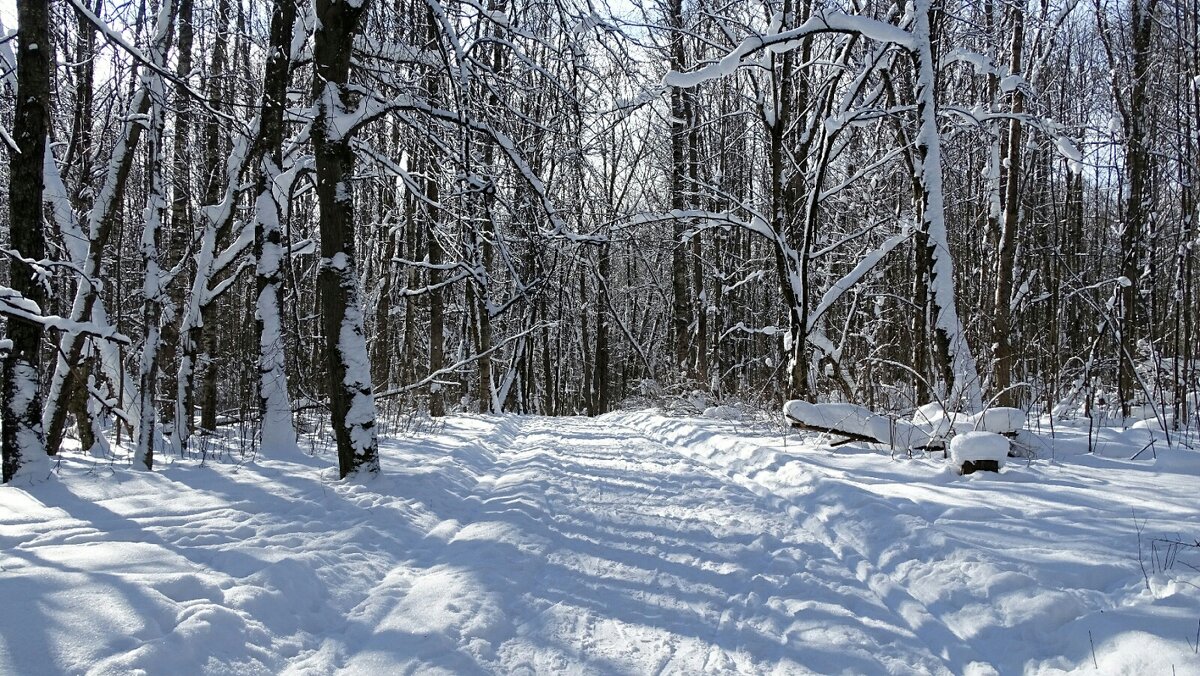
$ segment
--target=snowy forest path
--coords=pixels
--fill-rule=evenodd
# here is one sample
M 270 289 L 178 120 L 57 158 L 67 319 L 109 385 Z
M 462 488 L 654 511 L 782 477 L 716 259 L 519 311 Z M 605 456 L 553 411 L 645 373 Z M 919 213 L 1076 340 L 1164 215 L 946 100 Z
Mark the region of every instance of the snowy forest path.
M 824 529 L 816 531 L 805 525 L 806 514 L 746 478 L 706 464 L 628 428 L 586 418 L 513 417 L 476 443 L 480 450 L 459 486 L 462 500 L 439 503 L 439 516 L 406 566 L 383 577 L 351 612 L 346 637 L 337 639 L 333 664 L 318 659 L 307 667 L 334 666 L 353 672 L 371 671 L 406 654 L 411 669 L 440 668 L 455 672 L 518 672 L 663 673 L 870 672 L 912 669 L 939 674 L 949 668 L 919 637 L 935 637 L 939 651 L 961 652 L 949 630 L 928 626 L 929 613 L 918 614 L 922 626 L 910 626 L 915 600 L 898 598 L 860 558 L 849 560 Z
M 251 463 L 234 436 L 204 463 L 165 462 L 151 474 L 68 455 L 57 478 L 32 488 L 0 490 L 0 647 L 0 673 L 390 674 L 395 673 L 513 674 L 1016 673 L 1093 668 L 1092 644 L 1105 673 L 1163 673 L 1154 664 L 1200 675 L 1185 633 L 1196 630 L 1194 589 L 1159 571 L 1143 576 L 1137 555 L 1138 537 L 1178 538 L 1179 524 L 1197 523 L 1193 468 L 1186 457 L 1151 465 L 1080 455 L 1073 462 L 1014 465 L 998 475 L 959 477 L 938 458 L 890 459 L 877 448 L 824 448 L 817 440 L 755 423 L 666 416 L 645 410 L 592 418 L 461 415 L 406 423 L 402 434 L 381 434 L 382 475 L 343 482 L 315 434 L 310 454 L 259 454 Z

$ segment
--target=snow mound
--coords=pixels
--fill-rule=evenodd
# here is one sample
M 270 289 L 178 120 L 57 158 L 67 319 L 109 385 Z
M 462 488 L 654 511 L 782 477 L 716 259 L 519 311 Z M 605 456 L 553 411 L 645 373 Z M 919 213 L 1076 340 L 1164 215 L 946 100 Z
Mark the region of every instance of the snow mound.
M 1026 419 L 1026 414 L 1024 410 L 1018 408 L 1004 407 L 994 407 L 970 417 L 970 430 L 1000 434 L 1008 434 L 1016 432 L 1024 428 Z
M 1165 433 L 1163 421 L 1156 417 L 1151 417 L 1134 422 L 1130 427 L 1131 430 L 1148 430 L 1152 432 Z M 1168 430 L 1173 427 L 1174 419 L 1173 415 L 1168 414 L 1164 416 Z
M 913 425 L 925 431 L 931 438 L 938 439 L 948 436 L 951 431 L 958 428 L 971 419 L 968 415 L 960 412 L 948 412 L 940 402 L 933 402 L 919 407 L 914 413 L 912 420 Z
M 735 407 L 726 405 L 719 405 L 706 408 L 703 412 L 703 417 L 711 419 L 735 421 L 743 419 L 742 412 Z
M 984 431 L 973 431 L 957 435 L 950 442 L 950 456 L 952 463 L 961 467 L 966 462 L 973 462 L 993 460 L 998 462 L 1002 466 L 1008 454 L 1009 448 L 1009 440 L 1000 434 Z

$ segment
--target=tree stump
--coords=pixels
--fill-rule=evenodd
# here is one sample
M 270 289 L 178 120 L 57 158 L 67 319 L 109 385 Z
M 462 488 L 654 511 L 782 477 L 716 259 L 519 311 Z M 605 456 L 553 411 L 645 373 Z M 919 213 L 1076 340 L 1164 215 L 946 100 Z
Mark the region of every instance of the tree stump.
M 982 471 L 999 472 L 999 462 L 996 460 L 981 460 L 969 461 L 963 461 L 960 470 L 960 474 L 965 475 L 973 473 L 977 471 Z

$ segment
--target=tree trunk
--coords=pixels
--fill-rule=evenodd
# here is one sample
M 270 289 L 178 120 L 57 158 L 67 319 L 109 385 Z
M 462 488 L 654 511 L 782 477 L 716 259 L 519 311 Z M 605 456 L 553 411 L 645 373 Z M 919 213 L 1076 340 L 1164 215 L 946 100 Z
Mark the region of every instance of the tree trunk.
M 25 260 L 41 261 L 45 256 L 45 238 L 43 227 L 44 164 L 50 119 L 51 66 L 54 62 L 48 0 L 18 0 L 17 65 L 17 93 L 12 135 L 20 151 L 9 155 L 9 222 L 11 247 Z M 44 327 L 34 319 L 9 315 L 7 333 L 11 344 L 3 358 L 3 384 L 0 390 L 2 483 L 13 481 L 24 468 L 31 478 L 48 470 L 44 440 L 40 380 L 42 370 L 41 345 Z M 15 259 L 11 262 L 9 283 L 13 291 L 42 308 L 46 299 L 46 292 L 39 274 L 27 263 Z
M 424 180 L 426 227 L 426 237 L 429 266 L 428 284 L 430 289 L 429 312 L 429 337 L 428 368 L 431 375 L 441 370 L 445 364 L 445 296 L 441 287 L 443 275 L 441 268 L 444 260 L 444 253 L 438 234 L 441 219 L 439 186 L 435 178 L 433 162 L 427 157 L 426 173 Z M 426 11 L 426 49 L 432 53 L 440 48 L 440 30 L 433 10 L 430 6 Z M 445 415 L 445 401 L 442 384 L 436 380 L 429 385 L 429 410 L 432 417 L 441 417 Z M 439 73 L 430 67 L 424 76 L 426 95 L 430 104 L 436 106 L 439 102 L 440 84 Z
M 595 355 L 595 372 L 593 380 L 595 394 L 594 401 L 593 414 L 602 414 L 609 411 L 611 404 L 611 389 L 609 373 L 610 367 L 609 348 L 609 328 L 611 309 L 608 287 L 611 270 L 611 243 L 605 242 L 599 246 L 598 259 L 599 290 L 598 289 Z
M 88 213 L 86 230 L 82 233 L 70 233 L 63 239 L 74 240 L 81 234 L 87 239 L 86 252 L 75 262 L 83 273 L 76 276 L 76 291 L 69 318 L 74 321 L 107 323 L 107 316 L 99 289 L 93 282 L 101 276 L 105 251 L 116 225 L 146 116 L 150 111 L 151 101 L 144 77 L 135 88 L 122 129 L 111 153 L 103 183 Z M 86 337 L 81 332 L 66 330 L 59 340 L 56 363 L 43 413 L 43 422 L 46 432 L 46 449 L 51 456 L 58 452 L 64 433 L 69 402 L 77 388 L 87 385 L 78 376 L 76 367 L 85 354 Z M 101 344 L 99 348 L 104 375 L 113 383 L 121 401 L 135 388 L 127 381 L 118 350 L 112 344 Z M 171 29 L 168 22 L 157 25 L 151 49 L 165 51 Z M 137 411 L 136 406 L 126 411 L 133 425 L 137 426 Z M 77 7 L 77 13 L 90 21 L 96 18 Z
M 150 118 L 148 126 L 147 173 L 149 184 L 143 218 L 144 224 L 139 246 L 144 270 L 142 320 L 145 333 L 139 365 L 138 420 L 134 442 L 134 468 L 152 470 L 155 451 L 159 445 L 158 412 L 155 406 L 159 365 L 160 329 L 165 293 L 166 276 L 160 268 L 159 257 L 163 219 L 166 212 L 167 200 L 162 170 L 164 127 L 164 102 L 165 88 L 160 70 L 166 63 L 166 46 L 160 45 L 151 52 L 152 67 L 144 71 L 145 88 L 151 101 Z M 173 17 L 172 0 L 165 0 L 160 11 L 158 22 L 169 24 Z
M 186 309 L 181 320 L 182 353 L 177 382 L 177 436 L 181 445 L 185 445 L 194 431 L 194 408 L 197 374 L 200 379 L 201 429 L 210 433 L 215 425 L 216 412 L 215 361 L 211 350 L 212 332 L 206 330 L 206 321 L 211 322 L 213 315 L 211 307 L 217 296 L 210 292 L 213 278 L 219 271 L 213 268 L 219 242 L 224 239 L 231 225 L 233 211 L 229 209 L 221 217 L 213 210 L 224 205 L 222 180 L 236 182 L 247 156 L 246 152 L 229 154 L 230 162 L 223 162 L 218 121 L 210 118 L 204 125 L 203 151 L 208 172 L 203 198 L 205 205 L 200 249 L 195 256 L 195 274 Z M 217 31 L 207 89 L 211 107 L 219 111 L 225 106 L 223 81 L 227 57 L 227 16 L 230 9 L 229 0 L 219 0 L 217 7 Z M 232 195 L 225 195 L 225 199 L 232 199 Z
M 671 327 L 673 351 L 672 372 L 685 380 L 691 376 L 689 353 L 691 324 L 690 279 L 688 260 L 688 244 L 683 240 L 687 230 L 687 221 L 676 217 L 673 221 L 671 266 L 672 274 L 672 294 Z M 687 210 L 691 204 L 687 194 L 695 189 L 688 183 L 689 99 L 682 87 L 672 87 L 670 96 L 671 178 L 671 209 L 676 210 Z M 687 67 L 684 41 L 683 0 L 670 0 L 667 8 L 670 37 L 670 70 L 682 73 Z
M 1120 351 L 1118 389 L 1122 415 L 1129 417 L 1136 382 L 1135 365 L 1139 324 L 1142 320 L 1137 306 L 1141 290 L 1139 270 L 1144 252 L 1143 234 L 1150 217 L 1151 204 L 1150 183 L 1152 168 L 1148 134 L 1150 102 L 1148 87 L 1155 56 L 1150 49 L 1157 0 L 1139 1 L 1131 2 L 1132 71 L 1126 122 L 1126 138 L 1125 159 L 1128 182 L 1124 206 L 1124 215 L 1120 238 L 1122 255 L 1121 268 L 1122 281 L 1118 345 Z
M 256 294 L 255 335 L 257 347 L 258 397 L 261 414 L 261 448 L 266 453 L 291 451 L 297 449 L 297 440 L 292 418 L 286 371 L 286 346 L 283 332 L 281 303 L 284 253 L 280 220 L 281 210 L 274 191 L 276 180 L 282 172 L 282 147 L 285 133 L 284 116 L 292 65 L 296 56 L 292 51 L 292 38 L 297 4 L 292 0 L 276 0 L 273 7 L 260 117 L 259 164 L 256 186 L 254 255 L 256 263 Z
M 917 78 L 916 102 L 919 126 L 916 139 L 919 163 L 918 174 L 920 185 L 919 205 L 921 216 L 921 229 L 928 237 L 928 250 L 931 256 L 930 292 L 934 314 L 933 338 L 939 362 L 937 371 L 944 380 L 949 403 L 954 404 L 961 398 L 968 410 L 978 410 L 983 406 L 977 369 L 958 311 L 952 260 L 948 237 L 943 198 L 941 142 L 937 119 L 936 69 L 933 45 L 931 0 L 917 0 L 913 33 L 916 45 L 914 55 Z
M 182 259 L 188 247 L 193 225 L 191 205 L 192 196 L 191 183 L 192 148 L 190 142 L 192 115 L 188 89 L 188 79 L 193 66 L 192 52 L 194 39 L 193 14 L 195 0 L 180 0 L 178 8 L 176 45 L 177 59 L 175 95 L 175 113 L 172 155 L 173 180 L 170 227 L 166 256 L 168 266 Z M 161 412 L 166 452 L 182 452 L 182 439 L 187 433 L 180 428 L 180 419 L 175 401 L 164 397 Z M 164 322 L 162 327 L 160 360 L 164 374 L 176 363 L 180 337 L 179 325 L 169 320 Z M 168 295 L 172 311 L 182 308 L 184 288 L 173 284 Z M 190 415 L 182 421 L 184 425 L 190 425 Z M 173 376 L 168 383 L 175 384 Z
M 316 170 L 322 257 L 318 279 L 325 335 L 331 420 L 337 442 L 340 477 L 380 472 L 376 431 L 376 418 L 355 259 L 355 221 L 352 185 L 354 153 L 351 147 L 352 129 L 344 129 L 338 119 L 353 111 L 355 95 L 348 83 L 354 39 L 368 4 L 367 0 L 316 0 L 317 27 L 315 42 L 312 94 L 317 106 L 312 131 Z
M 1001 406 L 1018 406 L 1019 400 L 1016 391 L 1010 388 L 1013 360 L 1011 340 L 1011 310 L 1021 208 L 1022 123 L 1019 116 L 1024 113 L 1023 93 L 1019 87 L 1012 93 L 1011 112 L 1014 117 L 1009 121 L 1006 170 L 1004 174 L 1004 190 L 1003 221 L 999 236 L 995 273 L 996 286 L 993 302 L 993 389 Z M 1010 74 L 1021 75 L 1023 71 L 1022 54 L 1024 47 L 1024 14 L 1019 5 L 1013 5 L 1013 30 L 1010 57 Z
M 66 180 L 73 180 L 72 202 L 77 210 L 84 210 L 83 197 L 91 179 L 94 136 L 93 132 L 95 60 L 95 28 L 83 17 L 78 15 L 76 23 L 77 32 L 75 54 L 75 103 L 73 113 L 71 139 L 63 165 L 67 172 L 73 172 Z M 95 11 L 100 11 L 103 0 L 96 0 Z

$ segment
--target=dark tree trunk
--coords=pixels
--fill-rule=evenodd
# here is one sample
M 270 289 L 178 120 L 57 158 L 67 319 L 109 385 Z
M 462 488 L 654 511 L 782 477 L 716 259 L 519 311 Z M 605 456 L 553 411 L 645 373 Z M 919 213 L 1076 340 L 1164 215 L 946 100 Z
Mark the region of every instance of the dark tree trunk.
M 43 210 L 44 164 L 50 112 L 50 69 L 53 62 L 53 43 L 50 32 L 48 0 L 18 0 L 17 69 L 18 95 L 16 99 L 13 132 L 18 152 L 9 152 L 9 219 L 11 247 L 23 258 L 37 261 L 45 258 L 45 237 L 43 229 Z M 31 465 L 45 456 L 40 385 L 42 362 L 40 351 L 44 328 L 38 321 L 9 315 L 7 333 L 12 345 L 3 360 L 3 384 L 0 390 L 0 406 L 3 425 L 2 440 L 2 481 L 6 483 L 12 480 L 23 465 Z M 12 259 L 9 285 L 15 292 L 44 308 L 46 293 L 35 270 L 20 260 Z
M 427 156 L 424 181 L 427 254 L 430 266 L 428 278 L 430 290 L 429 311 L 429 337 L 428 368 L 431 375 L 444 368 L 445 324 L 445 303 L 443 291 L 440 287 L 443 276 L 440 268 L 444 260 L 444 254 L 438 234 L 441 216 L 439 206 L 439 185 L 435 179 L 433 163 Z M 445 416 L 445 400 L 440 376 L 429 387 L 429 409 L 431 417 Z M 440 47 L 439 27 L 433 11 L 430 7 L 426 12 L 426 49 L 432 52 Z M 425 75 L 425 89 L 430 105 L 438 106 L 440 87 L 439 73 L 431 67 Z
M 1014 116 L 1009 122 L 1008 136 L 1006 141 L 1007 165 L 1004 180 L 1003 222 L 998 241 L 995 293 L 993 303 L 993 341 L 994 347 L 993 388 L 1002 406 L 1017 406 L 1020 398 L 1010 387 L 1013 364 L 1013 350 L 1011 340 L 1011 306 L 1021 210 L 1020 196 L 1022 151 L 1022 123 L 1020 117 L 1024 112 L 1024 95 L 1019 88 L 1012 93 L 1011 112 Z M 1014 5 L 1010 68 L 1012 74 L 1023 75 L 1022 53 L 1024 48 L 1024 15 L 1019 5 Z
M 185 347 L 193 367 L 186 373 L 183 401 L 187 426 L 192 425 L 197 374 L 200 378 L 199 395 L 201 412 L 200 429 L 209 433 L 215 430 L 217 404 L 217 363 L 215 358 L 216 316 L 213 305 L 217 298 L 211 297 L 200 304 L 200 319 L 190 328 Z M 232 92 L 225 92 L 224 80 L 227 61 L 229 0 L 219 0 L 216 8 L 217 32 L 207 89 L 211 107 L 219 111 L 225 107 L 227 94 L 232 99 Z M 224 165 L 219 121 L 211 116 L 205 121 L 203 144 L 205 163 L 208 172 L 203 199 L 205 205 L 216 205 L 222 201 L 224 173 L 219 169 Z M 220 223 L 206 223 L 207 228 L 216 228 L 214 247 L 227 237 L 232 224 L 229 218 Z M 197 269 L 195 274 L 205 277 L 195 286 L 207 293 L 214 271 L 210 265 L 203 269 Z M 181 430 L 181 439 L 189 436 Z
M 78 15 L 76 26 L 77 33 L 75 51 L 75 97 L 72 124 L 71 139 L 63 165 L 69 176 L 75 180 L 72 195 L 73 205 L 80 210 L 84 209 L 83 197 L 91 179 L 92 155 L 94 139 L 93 126 L 94 103 L 93 99 L 95 72 L 94 66 L 95 42 L 95 28 L 83 17 Z M 99 12 L 103 0 L 96 0 L 93 11 Z
M 673 221 L 672 242 L 672 295 L 671 328 L 673 351 L 673 362 L 671 372 L 685 379 L 690 376 L 689 354 L 691 318 L 690 281 L 687 243 L 683 241 L 687 228 L 687 221 L 676 217 Z M 688 192 L 695 189 L 688 183 L 689 96 L 681 87 L 673 87 L 670 94 L 671 116 L 670 125 L 671 147 L 671 209 L 684 210 L 689 208 Z M 670 70 L 683 73 L 687 67 L 684 41 L 683 0 L 670 0 L 667 10 L 670 31 Z
M 354 39 L 368 4 L 366 0 L 355 3 L 344 0 L 316 0 L 318 27 L 315 37 L 313 91 L 318 110 L 312 128 L 317 181 L 322 259 L 318 280 L 325 336 L 331 418 L 338 449 L 340 476 L 379 472 L 375 409 L 359 294 L 355 253 L 355 215 L 351 181 L 355 156 L 351 146 L 351 131 L 334 122 L 353 108 L 355 95 L 348 83 Z
M 176 45 L 177 59 L 175 95 L 175 117 L 172 155 L 173 179 L 170 226 L 165 255 L 167 266 L 180 261 L 185 254 L 192 233 L 193 223 L 191 205 L 193 197 L 191 187 L 192 148 L 190 143 L 192 122 L 191 104 L 188 91 L 188 78 L 193 66 L 194 28 L 193 24 L 194 0 L 180 0 L 178 8 Z M 161 375 L 173 374 L 172 369 L 176 362 L 180 338 L 178 324 L 173 321 L 165 321 L 161 333 L 162 347 L 160 353 Z M 165 396 L 160 406 L 164 437 L 168 439 L 168 448 L 178 443 L 182 431 L 175 428 L 181 421 L 190 428 L 192 411 L 186 410 L 186 420 L 178 421 L 176 401 Z M 182 285 L 174 284 L 169 291 L 170 304 L 177 310 L 182 308 L 186 290 Z M 163 379 L 162 388 L 165 393 L 174 390 L 175 380 L 174 375 Z
M 611 389 L 609 373 L 610 368 L 609 349 L 609 318 L 612 311 L 608 290 L 611 271 L 611 243 L 600 244 L 598 255 L 599 289 L 598 289 L 596 338 L 595 351 L 595 374 L 593 378 L 595 397 L 594 414 L 602 414 L 608 411 L 611 405 Z
M 1143 233 L 1147 226 L 1152 208 L 1150 186 L 1152 163 L 1148 139 L 1149 113 L 1152 103 L 1148 94 L 1152 67 L 1157 58 L 1150 49 L 1157 0 L 1131 2 L 1132 63 L 1131 82 L 1126 119 L 1126 168 L 1128 180 L 1121 237 L 1122 262 L 1121 274 L 1124 278 L 1120 297 L 1119 346 L 1121 353 L 1118 386 L 1122 416 L 1129 417 L 1136 379 L 1135 368 L 1137 339 L 1142 320 L 1138 305 L 1141 287 L 1139 271 L 1144 252 Z

